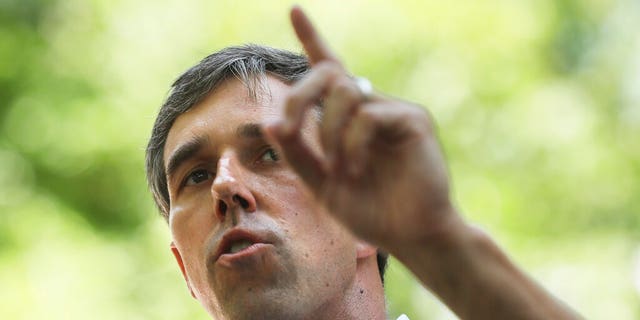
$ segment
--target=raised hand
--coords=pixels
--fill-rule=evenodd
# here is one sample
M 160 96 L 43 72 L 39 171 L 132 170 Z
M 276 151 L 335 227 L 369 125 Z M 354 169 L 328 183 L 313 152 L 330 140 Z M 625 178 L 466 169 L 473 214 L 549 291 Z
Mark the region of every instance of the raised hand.
M 434 129 L 434 124 L 423 108 L 400 100 L 362 91 L 337 57 L 322 40 L 308 19 L 298 7 L 291 10 L 292 24 L 312 64 L 311 72 L 294 86 L 286 100 L 282 120 L 267 127 L 266 132 L 279 146 L 289 164 L 330 212 L 361 238 L 386 249 L 393 254 L 462 319 L 579 319 L 578 315 L 539 286 L 515 266 L 489 236 L 464 222 L 453 208 L 449 195 L 449 180 L 446 166 Z M 303 138 L 305 114 L 317 105 L 322 100 L 322 118 L 319 123 L 320 147 Z
M 326 45 L 302 10 L 296 7 L 291 10 L 291 20 L 295 31 L 313 67 L 309 75 L 294 86 L 286 102 L 283 119 L 267 128 L 268 133 L 279 145 L 290 166 L 297 172 L 319 200 L 327 207 L 332 214 L 360 237 L 377 245 L 390 249 L 425 237 L 456 216 L 450 202 L 447 169 L 434 130 L 433 123 L 424 109 L 413 104 L 376 94 L 366 95 L 361 91 L 335 54 Z M 302 137 L 302 128 L 306 114 L 318 101 L 322 101 L 322 118 L 319 124 L 321 151 L 314 150 Z

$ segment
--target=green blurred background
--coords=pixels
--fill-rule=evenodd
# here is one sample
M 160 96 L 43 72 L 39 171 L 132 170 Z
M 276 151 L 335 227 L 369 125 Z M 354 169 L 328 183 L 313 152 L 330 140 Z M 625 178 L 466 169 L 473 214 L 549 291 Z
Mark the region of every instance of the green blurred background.
M 353 72 L 370 78 L 380 90 L 428 106 L 436 118 L 452 172 L 455 197 L 468 218 L 489 231 L 532 276 L 591 319 L 640 319 L 640 0 L 626 0 L 344 1 L 300 1 Z M 143 153 L 155 114 L 177 75 L 210 52 L 228 45 L 253 42 L 301 51 L 287 22 L 290 1 L 136 0 L 0 0 L 0 319 L 208 319 L 206 314 L 188 293 L 169 251 L 170 236 L 163 220 L 157 215 L 144 181 Z M 386 288 L 391 317 L 405 312 L 413 319 L 450 319 L 454 318 L 397 263 L 392 261 Z

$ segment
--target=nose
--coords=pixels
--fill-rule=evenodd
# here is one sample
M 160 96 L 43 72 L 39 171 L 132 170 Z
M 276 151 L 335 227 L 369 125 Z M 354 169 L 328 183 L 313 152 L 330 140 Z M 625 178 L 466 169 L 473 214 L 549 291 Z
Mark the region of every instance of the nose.
M 233 156 L 225 155 L 219 159 L 216 176 L 213 182 L 211 191 L 215 202 L 215 215 L 222 223 L 229 213 L 234 211 L 239 208 L 246 212 L 255 212 L 256 208 L 256 201 L 251 191 L 247 188 L 245 175 L 241 166 Z

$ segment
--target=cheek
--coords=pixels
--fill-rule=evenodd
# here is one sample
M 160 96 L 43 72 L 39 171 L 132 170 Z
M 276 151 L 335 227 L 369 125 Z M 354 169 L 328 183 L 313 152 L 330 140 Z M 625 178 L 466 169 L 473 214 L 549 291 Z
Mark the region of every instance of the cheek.
M 195 205 L 199 201 L 193 201 L 181 205 L 178 204 L 172 207 L 169 221 L 172 238 L 180 252 L 184 263 L 188 271 L 192 271 L 191 269 L 198 265 L 203 261 L 205 254 L 205 243 L 211 232 L 215 232 L 215 227 L 213 223 L 212 214 L 207 212 L 206 207 L 199 205 Z M 194 276 L 194 272 L 188 272 L 190 276 Z M 206 204 L 206 201 L 201 202 Z
M 177 201 L 173 202 L 171 207 L 169 221 L 170 228 L 174 237 L 175 238 L 189 234 L 189 238 L 211 231 L 216 222 L 214 210 L 213 200 L 210 193 L 202 191 L 186 195 L 186 194 Z
M 325 212 L 321 210 L 316 210 L 298 214 L 295 218 L 286 222 L 291 222 L 288 226 L 292 250 L 301 279 L 309 286 L 321 290 L 344 290 L 355 274 L 356 268 L 356 250 L 355 243 L 347 231 L 336 222 Z
M 263 209 L 271 214 L 276 218 L 283 221 L 284 224 L 291 225 L 306 224 L 313 223 L 319 216 L 320 207 L 313 198 L 308 190 L 295 174 L 288 169 L 283 169 L 278 175 L 269 177 L 264 177 L 262 183 L 263 191 L 257 193 L 262 199 Z
M 315 265 L 331 263 L 334 258 L 338 260 L 355 258 L 355 242 L 351 234 L 336 221 L 322 206 L 317 203 L 313 197 L 297 178 L 290 178 L 284 183 L 278 183 L 276 188 L 265 193 L 264 200 L 274 206 L 268 210 L 273 213 L 275 218 L 282 227 L 295 253 L 299 258 L 310 261 Z M 275 187 L 277 180 L 271 179 Z
M 210 228 L 209 226 L 200 225 L 197 223 L 198 219 L 194 219 L 191 211 L 188 216 L 183 212 L 176 212 L 175 218 L 170 220 L 170 228 L 173 240 L 180 253 L 189 283 L 190 287 L 195 293 L 199 300 L 204 301 L 202 297 L 208 295 L 208 283 L 207 278 L 205 245 Z

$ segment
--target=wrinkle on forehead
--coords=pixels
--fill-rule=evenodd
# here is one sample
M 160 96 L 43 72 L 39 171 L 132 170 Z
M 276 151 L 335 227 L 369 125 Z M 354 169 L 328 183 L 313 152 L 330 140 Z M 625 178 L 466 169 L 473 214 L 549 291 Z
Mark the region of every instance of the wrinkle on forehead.
M 290 86 L 275 77 L 265 75 L 251 77 L 254 81 L 246 82 L 237 77 L 226 80 L 197 104 L 177 118 L 169 132 L 164 153 L 165 160 L 169 153 L 170 146 L 178 145 L 182 140 L 192 138 L 205 132 L 211 126 L 218 126 L 232 120 L 230 117 L 251 117 L 243 113 L 230 114 L 228 109 L 222 115 L 218 106 L 235 106 L 245 110 L 258 109 L 269 109 L 272 116 L 277 114 L 282 106 L 273 104 L 280 94 L 279 86 L 288 87 Z M 230 120 L 219 122 L 221 118 Z
M 236 76 L 225 81 L 219 86 L 208 94 L 203 100 L 189 110 L 199 109 L 206 106 L 219 104 L 221 99 L 229 101 L 238 106 L 266 108 L 277 108 L 278 106 L 273 105 L 274 97 L 272 87 L 280 85 L 289 86 L 275 77 L 264 75 L 254 75 L 249 78 L 253 80 L 244 80 Z M 200 119 L 201 123 L 206 125 L 208 119 Z M 238 84 L 242 84 L 241 88 L 245 90 L 239 90 Z M 277 84 L 272 83 L 275 81 Z
M 240 106 L 255 107 L 275 107 L 272 105 L 274 98 L 272 90 L 272 85 L 269 80 L 278 82 L 286 86 L 288 86 L 276 78 L 269 76 L 261 75 L 251 76 L 252 81 L 244 81 L 237 76 L 224 81 L 216 88 L 210 92 L 199 102 L 177 117 L 170 131 L 176 127 L 176 123 L 193 113 L 197 113 L 199 109 L 206 108 L 211 105 L 216 105 L 221 103 L 221 99 L 228 101 L 228 96 L 232 96 L 231 100 L 236 102 L 235 104 Z M 192 128 L 197 127 L 205 127 L 210 125 L 211 118 L 204 114 L 195 118 L 191 118 Z M 238 84 L 242 84 L 242 93 L 238 95 Z M 188 130 L 190 128 L 183 128 Z

